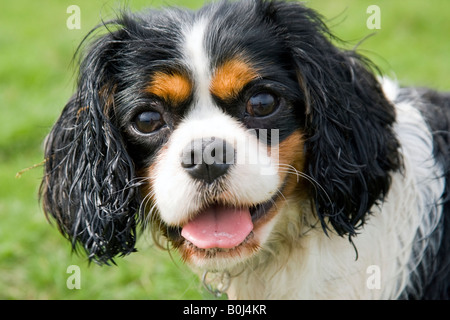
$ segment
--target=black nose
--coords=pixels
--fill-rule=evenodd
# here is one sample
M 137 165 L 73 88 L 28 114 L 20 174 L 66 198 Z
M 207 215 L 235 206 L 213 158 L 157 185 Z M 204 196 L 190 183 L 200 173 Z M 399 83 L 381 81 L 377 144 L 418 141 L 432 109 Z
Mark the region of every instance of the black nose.
M 200 139 L 194 140 L 183 149 L 181 160 L 181 165 L 193 178 L 211 183 L 219 177 L 225 174 L 234 162 L 235 154 L 234 147 L 222 139 L 213 137 L 209 139 Z

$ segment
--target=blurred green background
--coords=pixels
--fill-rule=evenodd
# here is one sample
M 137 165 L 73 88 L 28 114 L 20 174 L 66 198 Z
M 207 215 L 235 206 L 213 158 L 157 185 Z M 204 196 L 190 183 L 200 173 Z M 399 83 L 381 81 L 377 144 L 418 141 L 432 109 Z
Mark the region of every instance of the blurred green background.
M 60 0 L 17 0 L 0 3 L 0 271 L 0 299 L 209 299 L 214 298 L 204 291 L 196 275 L 180 262 L 176 254 L 172 257 L 152 245 L 150 235 L 144 233 L 138 243 L 139 252 L 122 259 L 117 259 L 118 266 L 102 267 L 87 263 L 86 259 L 71 253 L 69 243 L 61 237 L 56 229 L 48 224 L 38 202 L 37 192 L 42 174 L 42 166 L 28 171 L 19 178 L 14 177 L 18 171 L 43 161 L 42 142 L 73 91 L 76 68 L 71 63 L 72 56 L 84 35 L 101 20 L 113 17 L 116 8 L 124 6 L 123 1 Z M 404 85 L 430 86 L 442 90 L 450 90 L 450 1 L 444 0 L 368 0 L 310 0 L 307 5 L 320 11 L 336 34 L 353 46 L 365 37 L 374 34 L 360 45 L 360 51 L 376 62 L 386 74 L 396 78 Z M 181 0 L 130 0 L 125 3 L 133 9 L 171 5 L 198 8 L 203 1 Z M 66 285 L 67 269 L 71 264 L 81 267 L 81 290 L 69 290 Z M 74 4 L 81 8 L 81 30 L 69 30 L 65 24 L 69 16 L 66 12 L 67 7 Z M 366 25 L 369 15 L 366 10 L 369 5 L 378 5 L 381 10 L 381 30 L 369 30 Z

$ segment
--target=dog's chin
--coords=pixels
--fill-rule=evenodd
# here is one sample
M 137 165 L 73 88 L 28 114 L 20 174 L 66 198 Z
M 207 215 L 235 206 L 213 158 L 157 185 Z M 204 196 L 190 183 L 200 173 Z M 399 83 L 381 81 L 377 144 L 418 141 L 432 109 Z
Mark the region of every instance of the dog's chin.
M 196 227 L 197 236 L 186 231 L 188 223 L 179 227 L 171 227 L 167 236 L 174 246 L 179 252 L 183 260 L 193 268 L 212 270 L 228 270 L 256 255 L 260 251 L 263 244 L 267 238 L 273 226 L 274 217 L 278 214 L 274 205 L 275 201 L 272 199 L 268 201 L 260 204 L 249 206 L 242 206 L 234 209 L 238 212 L 232 214 L 236 215 L 248 213 L 250 221 L 242 217 L 240 222 L 229 227 L 229 233 L 221 232 L 220 227 L 204 228 Z M 196 215 L 194 215 L 194 221 L 203 215 L 209 210 L 234 210 L 230 206 L 214 204 L 202 210 Z M 215 234 L 204 234 L 210 232 Z M 248 225 L 252 225 L 251 229 Z
M 214 248 L 206 249 L 200 248 L 185 240 L 179 249 L 182 256 L 186 263 L 192 266 L 192 267 L 207 270 L 216 270 L 214 271 L 228 270 L 250 258 L 259 251 L 260 246 L 256 238 L 253 230 L 246 239 L 242 243 L 235 247 L 227 249 L 219 248 Z

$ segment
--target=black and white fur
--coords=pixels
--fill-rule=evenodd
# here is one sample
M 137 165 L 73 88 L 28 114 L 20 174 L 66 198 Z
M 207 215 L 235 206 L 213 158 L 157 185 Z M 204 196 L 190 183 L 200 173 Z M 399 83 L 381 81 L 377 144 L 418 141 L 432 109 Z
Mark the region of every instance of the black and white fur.
M 186 246 L 179 229 L 213 198 L 217 201 L 225 191 L 235 206 L 250 206 L 255 224 L 265 213 L 267 203 L 276 202 L 271 218 L 252 233 L 254 246 L 234 254 L 228 251 L 203 252 L 194 248 L 187 261 L 192 267 L 231 274 L 231 283 L 227 292 L 230 298 L 259 299 L 448 299 L 450 292 L 450 211 L 448 182 L 450 178 L 450 96 L 425 89 L 401 88 L 390 80 L 375 77 L 369 62 L 355 52 L 338 49 L 332 42 L 333 38 L 317 13 L 298 3 L 276 1 L 251 0 L 234 2 L 224 1 L 210 4 L 196 12 L 179 9 L 152 10 L 137 14 L 125 13 L 117 19 L 104 24 L 107 32 L 95 40 L 82 59 L 77 92 L 67 104 L 46 141 L 46 162 L 41 194 L 45 212 L 56 220 L 61 231 L 72 243 L 73 249 L 79 245 L 98 263 L 109 263 L 114 257 L 135 251 L 137 227 L 150 225 L 156 241 L 167 241 L 180 251 Z M 280 148 L 296 132 L 301 132 L 304 169 L 278 162 L 266 154 L 260 155 L 272 173 L 261 175 L 258 165 L 237 164 L 216 184 L 204 187 L 187 176 L 179 162 L 179 154 L 189 141 L 213 136 L 228 141 L 249 141 L 247 148 L 257 150 L 260 143 L 247 129 L 279 129 Z M 260 73 L 234 101 L 222 101 L 211 94 L 210 83 L 216 69 L 227 59 L 241 55 Z M 168 70 L 185 75 L 192 80 L 192 94 L 181 106 L 174 108 L 143 94 L 151 76 Z M 260 118 L 251 117 L 242 110 L 247 92 L 253 86 L 272 92 L 281 102 L 276 115 Z M 156 134 L 142 135 L 134 129 L 136 115 L 150 107 L 157 109 L 165 124 Z M 282 178 L 293 175 L 305 186 L 285 195 Z M 367 284 L 373 265 L 380 271 L 380 284 L 375 289 Z M 289 175 L 280 174 L 289 166 Z M 237 148 L 236 153 L 250 152 Z

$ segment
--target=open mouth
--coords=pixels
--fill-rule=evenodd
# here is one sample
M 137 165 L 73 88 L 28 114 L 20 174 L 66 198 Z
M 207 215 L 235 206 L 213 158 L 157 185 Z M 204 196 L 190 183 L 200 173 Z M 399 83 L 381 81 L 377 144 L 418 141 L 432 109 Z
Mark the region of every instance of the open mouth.
M 230 249 L 235 247 L 241 244 L 253 230 L 253 224 L 249 208 L 234 208 L 215 204 L 198 213 L 195 217 L 182 227 L 181 235 L 187 240 L 200 249 L 209 249 L 213 248 Z
M 217 203 L 210 205 L 196 214 L 196 216 L 183 226 L 179 228 L 177 233 L 182 237 L 185 244 L 192 250 L 204 253 L 228 253 L 233 251 L 248 243 L 254 236 L 253 232 L 255 223 L 267 214 L 276 200 L 272 199 L 266 202 L 252 206 L 236 207 L 219 204 Z

